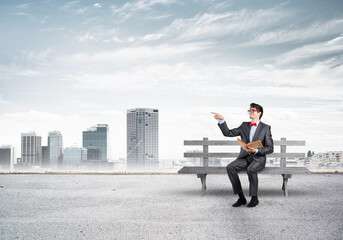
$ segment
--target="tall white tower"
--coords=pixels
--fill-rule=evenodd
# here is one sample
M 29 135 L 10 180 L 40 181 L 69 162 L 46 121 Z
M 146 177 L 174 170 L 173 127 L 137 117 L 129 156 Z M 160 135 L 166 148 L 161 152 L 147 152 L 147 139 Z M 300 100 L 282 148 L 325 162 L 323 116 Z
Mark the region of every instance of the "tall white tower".
M 51 131 L 50 133 L 49 131 L 48 139 L 49 157 L 50 167 L 55 168 L 61 167 L 63 164 L 63 139 L 62 134 L 58 131 Z
M 133 109 L 128 109 L 127 112 L 127 168 L 130 169 L 155 168 L 159 166 L 158 149 L 158 109 L 148 108 L 137 108 Z

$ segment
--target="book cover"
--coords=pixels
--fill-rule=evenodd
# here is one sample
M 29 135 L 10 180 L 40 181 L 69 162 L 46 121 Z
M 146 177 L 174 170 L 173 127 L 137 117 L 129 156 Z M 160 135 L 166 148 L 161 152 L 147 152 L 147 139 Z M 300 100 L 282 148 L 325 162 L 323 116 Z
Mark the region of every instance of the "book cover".
M 257 149 L 258 148 L 263 148 L 263 146 L 260 140 L 259 140 L 252 142 L 245 144 L 247 143 L 244 143 L 241 139 L 237 138 L 238 141 L 242 147 L 249 147 Z

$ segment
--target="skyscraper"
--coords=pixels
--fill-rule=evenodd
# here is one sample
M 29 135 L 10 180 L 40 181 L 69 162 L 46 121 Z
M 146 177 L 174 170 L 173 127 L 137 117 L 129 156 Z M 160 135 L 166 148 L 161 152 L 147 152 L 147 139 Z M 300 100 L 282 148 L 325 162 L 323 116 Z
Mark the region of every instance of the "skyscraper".
M 95 126 L 90 128 L 85 131 L 83 131 L 83 147 L 87 149 L 87 160 L 100 161 L 108 161 L 109 149 L 109 128 L 107 124 L 98 124 Z M 91 158 L 95 158 L 96 159 L 91 159 Z
M 13 169 L 14 161 L 15 154 L 14 149 L 12 146 L 8 145 L 9 146 L 1 146 L 0 149 L 0 169 L 7 169 L 5 170 Z
M 50 167 L 50 160 L 49 147 L 47 146 L 42 146 L 42 164 L 43 168 L 47 168 Z
M 22 164 L 27 165 L 43 166 L 42 165 L 42 155 L 41 138 L 40 136 L 36 136 L 36 132 L 31 132 L 29 133 L 22 133 L 21 136 L 21 160 Z
M 150 108 L 136 108 L 134 109 L 128 109 L 127 112 L 127 168 L 132 169 L 149 168 L 158 167 L 158 110 Z
M 48 139 L 49 157 L 50 167 L 55 168 L 61 167 L 63 164 L 63 139 L 62 134 L 58 131 L 51 131 L 50 133 L 49 131 Z

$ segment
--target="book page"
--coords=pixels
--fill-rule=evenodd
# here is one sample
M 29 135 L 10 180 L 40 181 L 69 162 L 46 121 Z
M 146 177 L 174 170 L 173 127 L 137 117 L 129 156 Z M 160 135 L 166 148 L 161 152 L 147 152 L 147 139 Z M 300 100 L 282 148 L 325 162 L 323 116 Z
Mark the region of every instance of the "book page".
M 259 148 L 263 148 L 263 146 L 260 140 L 258 140 L 253 142 L 247 143 L 248 148 L 249 147 L 251 147 L 256 149 Z
M 237 139 L 240 144 L 242 148 L 246 147 L 246 145 L 241 139 L 237 138 Z

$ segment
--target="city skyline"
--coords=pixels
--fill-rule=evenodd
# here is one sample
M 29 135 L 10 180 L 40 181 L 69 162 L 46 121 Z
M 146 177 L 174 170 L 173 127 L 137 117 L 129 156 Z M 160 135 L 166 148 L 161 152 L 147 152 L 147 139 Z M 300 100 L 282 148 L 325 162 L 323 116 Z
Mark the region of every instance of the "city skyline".
M 13 145 L 20 154 L 20 133 L 34 131 L 47 143 L 47 132 L 55 130 L 62 132 L 64 146 L 82 146 L 82 130 L 101 122 L 111 126 L 110 136 L 113 159 L 126 157 L 126 110 L 134 108 L 150 108 L 159 109 L 159 159 L 180 159 L 189 148 L 183 146 L 183 140 L 199 139 L 236 140 L 223 137 L 211 112 L 217 112 L 223 115 L 231 129 L 237 127 L 244 121 L 250 121 L 246 111 L 252 101 L 264 106 L 263 122 L 270 125 L 274 139 L 286 138 L 306 141 L 306 146 L 299 150 L 305 153 L 309 150 L 317 152 L 342 150 L 343 130 L 338 125 L 343 116 L 343 30 L 343 2 L 339 1 L 251 1 L 178 1 L 174 0 L 96 1 L 11 1 L 5 0 L 0 3 L 0 30 L 3 36 L 0 41 L 0 145 Z

